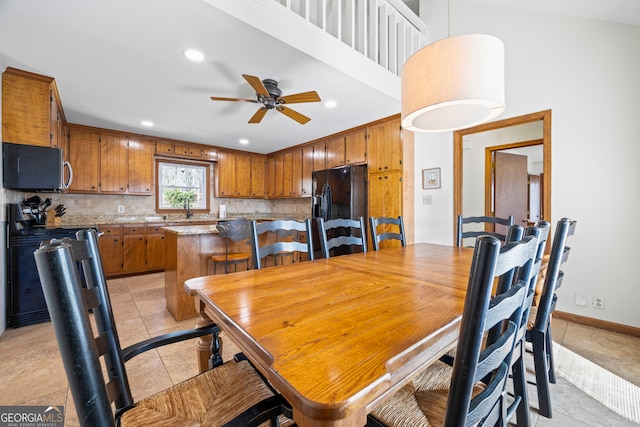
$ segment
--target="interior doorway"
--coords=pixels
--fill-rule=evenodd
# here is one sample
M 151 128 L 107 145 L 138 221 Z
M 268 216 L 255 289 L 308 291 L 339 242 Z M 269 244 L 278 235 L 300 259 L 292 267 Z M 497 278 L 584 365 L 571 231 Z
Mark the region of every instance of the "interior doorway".
M 476 157 L 469 148 L 470 140 L 485 138 L 485 147 L 514 144 L 511 148 L 520 148 L 516 145 L 542 145 L 542 171 L 540 175 L 540 218 L 551 222 L 551 110 L 543 111 L 485 124 L 462 130 L 454 131 L 454 229 L 453 234 L 455 239 L 455 229 L 458 215 L 468 216 L 479 215 L 485 215 L 493 210 L 493 191 L 486 191 L 487 182 L 493 182 L 491 175 L 491 166 L 487 167 L 485 157 L 484 147 Z M 510 139 L 513 143 L 502 142 L 494 137 L 499 133 L 517 133 L 522 127 L 538 127 L 540 135 L 526 139 Z M 521 190 L 528 194 L 530 190 Z M 490 176 L 489 181 L 486 174 Z M 471 171 L 468 166 L 472 166 Z

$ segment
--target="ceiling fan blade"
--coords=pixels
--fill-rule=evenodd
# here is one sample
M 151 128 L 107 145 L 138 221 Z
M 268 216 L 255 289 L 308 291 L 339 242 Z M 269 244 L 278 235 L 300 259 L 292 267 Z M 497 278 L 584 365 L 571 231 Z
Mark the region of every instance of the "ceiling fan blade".
M 308 92 L 300 93 L 291 95 L 283 96 L 277 98 L 287 104 L 297 103 L 316 102 L 322 101 L 316 91 L 310 91 Z
M 246 102 L 256 103 L 260 102 L 254 99 L 236 98 L 216 97 L 211 97 L 210 96 L 211 100 L 218 101 L 227 101 L 242 102 Z
M 277 110 L 296 121 L 301 124 L 305 124 L 312 119 L 289 108 L 288 108 L 281 105 L 277 107 Z
M 262 82 L 258 77 L 242 74 L 246 81 L 251 85 L 258 95 L 262 95 L 267 97 L 271 97 L 269 93 Z
M 266 114 L 268 110 L 267 109 L 262 107 L 263 108 L 258 109 L 248 122 L 249 123 L 259 123 Z

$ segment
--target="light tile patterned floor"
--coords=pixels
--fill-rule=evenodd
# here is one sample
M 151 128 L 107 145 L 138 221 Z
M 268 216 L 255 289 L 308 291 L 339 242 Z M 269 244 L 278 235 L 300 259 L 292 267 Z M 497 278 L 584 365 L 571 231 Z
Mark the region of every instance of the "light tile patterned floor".
M 624 400 L 623 395 L 637 393 L 640 386 L 640 339 L 604 331 L 555 319 L 553 325 L 554 340 L 562 345 L 555 346 L 558 364 L 558 383 L 552 387 L 554 417 L 550 419 L 538 416 L 535 389 L 531 386 L 532 425 L 541 427 L 552 426 L 570 427 L 575 426 L 638 426 L 633 420 L 634 401 L 621 408 L 614 407 Z M 79 425 L 50 322 L 31 326 L 7 330 L 0 338 L 0 405 L 64 405 L 67 413 L 65 426 L 71 427 Z M 166 332 L 194 327 L 195 319 L 176 322 L 165 309 L 163 273 L 109 280 L 109 287 L 120 337 L 123 346 Z M 197 374 L 195 339 L 144 354 L 133 359 L 127 366 L 134 399 L 140 399 Z M 227 339 L 222 353 L 225 360 L 238 351 Z M 588 384 L 587 379 L 595 375 L 607 381 Z M 625 419 L 625 409 L 631 415 Z M 600 398 L 604 394 L 610 398 Z

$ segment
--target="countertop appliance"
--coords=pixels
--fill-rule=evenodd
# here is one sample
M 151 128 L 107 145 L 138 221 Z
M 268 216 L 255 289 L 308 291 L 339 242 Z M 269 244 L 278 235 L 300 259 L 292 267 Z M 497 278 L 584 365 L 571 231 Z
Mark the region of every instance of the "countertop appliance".
M 56 238 L 73 237 L 80 228 L 51 228 L 37 224 L 30 219 L 26 219 L 23 210 L 29 204 L 7 204 L 7 237 L 8 241 L 6 258 L 7 302 L 7 325 L 14 328 L 44 322 L 50 319 L 35 263 L 34 252 L 39 246 L 42 241 Z
M 341 218 L 356 219 L 361 216 L 367 220 L 368 215 L 367 172 L 367 165 L 353 165 L 344 167 L 312 172 L 312 230 L 315 256 L 322 258 L 319 237 L 317 226 L 317 218 L 321 217 L 325 220 Z M 351 248 L 347 246 L 335 249 L 335 255 L 351 253 Z M 339 230 L 336 232 L 345 232 Z
M 70 186 L 73 176 L 71 165 L 63 160 L 63 153 L 61 149 L 56 148 L 9 143 L 3 143 L 3 184 L 5 188 L 23 191 L 41 191 L 56 192 L 64 190 Z M 68 179 L 65 183 L 65 168 L 68 172 Z

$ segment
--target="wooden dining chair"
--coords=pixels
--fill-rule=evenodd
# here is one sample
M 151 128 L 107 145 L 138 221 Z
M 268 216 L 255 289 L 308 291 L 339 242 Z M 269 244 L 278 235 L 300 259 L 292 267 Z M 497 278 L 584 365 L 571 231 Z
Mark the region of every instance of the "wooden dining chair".
M 255 220 L 251 220 L 251 229 L 252 249 L 254 260 L 254 267 L 259 270 L 265 266 L 262 260 L 271 255 L 276 255 L 281 256 L 285 253 L 295 253 L 293 252 L 307 253 L 309 261 L 314 259 L 313 250 L 313 244 L 311 232 L 311 220 L 307 219 L 303 221 L 287 220 L 282 219 L 278 220 L 259 222 Z M 274 243 L 268 243 L 268 238 L 267 233 L 275 234 L 290 231 L 297 231 L 299 236 L 303 232 L 306 236 L 306 242 L 295 240 L 277 241 Z
M 224 253 L 216 253 L 211 256 L 214 269 L 214 274 L 216 274 L 218 264 L 223 264 L 225 274 L 229 273 L 229 266 L 234 265 L 234 271 L 237 271 L 237 264 L 246 263 L 246 270 L 250 268 L 251 251 L 250 242 L 251 231 L 249 219 L 243 218 L 237 218 L 237 219 L 219 222 L 216 226 L 220 237 L 224 239 L 225 243 Z M 246 251 L 238 251 L 230 250 L 230 243 L 232 242 L 247 245 Z
M 374 250 L 379 250 L 381 241 L 396 240 L 400 242 L 401 246 L 406 246 L 406 238 L 403 220 L 402 216 L 398 216 L 397 218 L 385 217 L 369 217 L 371 239 Z
M 161 346 L 214 333 L 214 347 L 219 344 L 217 337 L 219 330 L 216 324 L 192 330 L 171 333 L 149 339 L 122 349 L 119 341 L 108 290 L 99 255 L 95 230 L 79 230 L 77 240 L 68 238 L 44 242 L 35 253 L 36 264 L 81 427 L 108 426 L 193 425 L 211 424 L 233 426 L 258 425 L 269 420 L 275 424 L 280 413 L 289 415 L 288 404 L 263 379 L 248 361 L 241 357 L 224 363 L 219 356 L 219 345 L 215 350 L 208 371 L 135 403 L 129 385 L 125 362 L 142 353 Z M 84 286 L 78 268 L 79 261 L 84 275 Z
M 461 247 L 465 238 L 474 238 L 483 235 L 491 235 L 497 238 L 504 243 L 506 240 L 506 235 L 507 234 L 495 231 L 495 225 L 501 225 L 507 227 L 514 224 L 515 220 L 513 214 L 507 218 L 503 218 L 487 216 L 479 216 L 463 217 L 462 215 L 458 215 L 457 219 L 456 236 L 456 246 Z M 484 226 L 482 230 L 470 230 L 464 231 L 464 224 L 480 224 Z
M 367 252 L 366 231 L 363 216 L 356 219 L 346 219 L 342 218 L 324 221 L 322 218 L 318 218 L 318 227 L 322 253 L 324 258 L 329 258 L 331 254 L 333 256 L 357 252 Z
M 499 240 L 492 236 L 480 236 L 476 241 L 453 366 L 437 361 L 391 397 L 373 410 L 369 417 L 369 426 L 419 426 L 427 425 L 452 427 L 482 425 L 506 425 L 508 409 L 505 388 L 510 369 L 511 358 L 516 344 L 518 329 L 537 246 L 537 238 L 528 236 L 517 242 L 508 243 L 502 248 Z M 501 276 L 515 270 L 516 283 L 505 292 L 492 297 L 494 281 Z M 501 325 L 500 334 L 491 345 L 484 339 L 485 333 L 495 325 Z M 517 396 L 512 406 L 519 404 Z
M 548 418 L 552 417 L 551 399 L 549 385 L 556 382 L 555 365 L 553 357 L 552 338 L 550 325 L 552 315 L 555 309 L 557 298 L 556 291 L 561 285 L 564 275 L 561 269 L 563 263 L 567 261 L 570 251 L 567 242 L 568 238 L 574 234 L 577 222 L 564 217 L 557 223 L 553 239 L 542 292 L 538 305 L 533 307 L 529 316 L 528 330 L 526 332 L 526 341 L 531 343 L 535 370 L 535 384 L 537 392 L 539 405 L 539 413 Z

